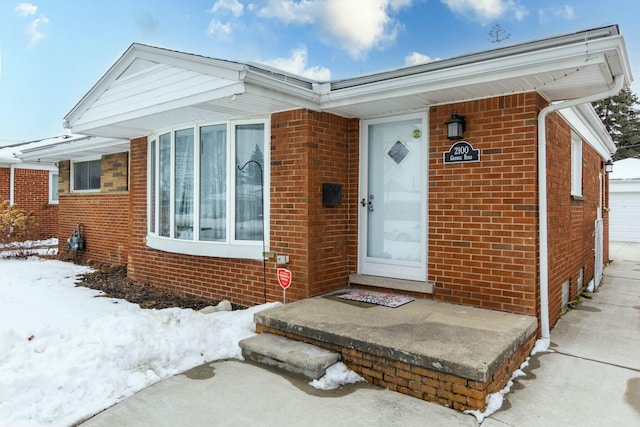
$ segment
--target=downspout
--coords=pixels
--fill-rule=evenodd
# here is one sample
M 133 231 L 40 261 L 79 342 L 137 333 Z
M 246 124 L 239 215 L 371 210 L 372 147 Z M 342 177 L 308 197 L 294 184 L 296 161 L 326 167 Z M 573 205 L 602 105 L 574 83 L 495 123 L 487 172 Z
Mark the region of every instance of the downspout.
M 11 164 L 10 165 L 10 174 L 9 195 L 9 200 L 10 206 L 13 206 L 15 202 L 15 168 L 13 163 Z
M 546 118 L 548 114 L 558 110 L 573 107 L 582 104 L 592 102 L 618 94 L 624 85 L 624 76 L 619 75 L 614 77 L 614 82 L 612 88 L 602 93 L 549 105 L 541 110 L 538 117 L 538 171 L 539 175 L 538 182 L 539 223 L 540 261 L 540 301 L 541 311 L 540 315 L 541 329 L 541 338 L 548 347 L 550 339 L 548 285 L 549 272 L 548 251 L 548 222 L 547 199 L 547 171 L 546 148 Z

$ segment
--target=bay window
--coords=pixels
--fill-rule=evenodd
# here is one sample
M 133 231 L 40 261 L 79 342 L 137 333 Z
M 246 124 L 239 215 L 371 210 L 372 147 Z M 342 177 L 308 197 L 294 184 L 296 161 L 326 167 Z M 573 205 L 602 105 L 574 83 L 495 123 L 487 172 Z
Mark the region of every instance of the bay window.
M 234 121 L 174 129 L 150 137 L 148 147 L 148 228 L 147 245 L 166 251 L 198 255 L 261 259 L 263 234 L 268 237 L 268 221 L 262 216 L 268 204 L 268 161 L 264 161 L 268 145 L 268 121 Z

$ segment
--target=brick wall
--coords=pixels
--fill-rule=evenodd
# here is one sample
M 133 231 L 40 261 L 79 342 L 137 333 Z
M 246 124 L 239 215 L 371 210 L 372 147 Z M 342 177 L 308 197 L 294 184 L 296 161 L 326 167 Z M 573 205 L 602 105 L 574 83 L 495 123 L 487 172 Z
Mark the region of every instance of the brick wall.
M 46 239 L 57 236 L 57 216 L 58 206 L 54 204 L 49 204 L 49 171 L 32 169 L 14 168 L 14 205 L 26 211 L 35 213 L 38 226 L 38 230 L 36 236 L 37 239 Z M 10 168 L 0 168 L 0 201 L 6 200 L 10 200 Z
M 446 301 L 530 315 L 536 315 L 537 287 L 537 178 L 536 169 L 537 113 L 542 100 L 534 93 L 494 98 L 430 108 L 429 214 L 428 280 L 434 283 L 434 298 Z M 446 139 L 446 122 L 454 111 L 466 117 L 467 128 L 463 137 L 482 152 L 479 163 L 444 164 L 443 155 L 454 142 Z
M 10 168 L 0 167 L 0 202 L 6 200 L 10 200 Z
M 434 298 L 452 302 L 539 316 L 537 162 L 537 114 L 547 103 L 536 94 L 517 95 L 431 108 L 429 215 L 429 280 L 435 283 Z M 594 222 L 596 218 L 599 195 L 600 156 L 588 145 L 583 143 L 583 201 L 571 197 L 571 130 L 558 114 L 550 114 L 547 119 L 548 210 L 549 218 L 549 285 L 550 319 L 552 326 L 562 313 L 562 285 L 568 280 L 570 284 L 569 300 L 576 299 L 578 270 L 584 266 L 584 286 L 593 278 Z M 467 127 L 464 138 L 481 151 L 481 162 L 443 165 L 442 155 L 453 143 L 446 139 L 445 123 L 454 111 L 466 117 Z M 605 260 L 609 258 L 605 235 Z M 602 215 L 608 221 L 606 209 Z
M 587 286 L 594 274 L 594 233 L 600 194 L 601 157 L 589 145 L 583 142 L 582 147 L 583 158 L 582 169 L 582 198 L 571 197 L 571 129 L 556 113 L 548 117 L 547 136 L 547 160 L 549 167 L 548 177 L 549 247 L 549 310 L 551 326 L 555 323 L 562 313 L 562 284 L 569 281 L 569 300 L 575 299 L 580 291 L 577 286 L 579 269 L 584 268 L 583 288 Z M 605 251 L 604 261 L 608 259 L 608 252 Z M 604 209 L 603 215 L 608 216 Z
M 126 264 L 129 255 L 130 233 L 130 222 L 129 209 L 130 205 L 128 187 L 128 152 L 102 156 L 101 167 L 102 171 L 100 192 L 78 193 L 70 192 L 70 161 L 59 162 L 59 211 L 58 230 L 60 253 L 64 253 L 66 249 L 66 240 L 76 229 L 79 224 L 83 224 L 86 249 L 78 252 L 78 257 L 81 262 L 117 265 Z
M 295 299 L 321 294 L 346 286 L 349 272 L 349 236 L 355 237 L 356 230 L 349 221 L 351 212 L 357 204 L 357 181 L 350 180 L 350 148 L 357 139 L 359 122 L 328 114 L 305 110 L 297 110 L 272 115 L 271 171 L 271 250 L 291 256 L 288 268 L 292 271 L 296 286 L 289 291 Z M 342 203 L 338 206 L 322 206 L 322 183 L 342 184 Z

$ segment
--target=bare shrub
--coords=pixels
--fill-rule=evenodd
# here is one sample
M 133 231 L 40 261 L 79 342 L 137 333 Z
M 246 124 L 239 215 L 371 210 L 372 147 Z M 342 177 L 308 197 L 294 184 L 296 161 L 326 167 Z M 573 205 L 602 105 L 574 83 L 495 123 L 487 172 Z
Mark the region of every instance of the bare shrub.
M 36 216 L 34 212 L 28 212 L 15 205 L 11 206 L 7 200 L 0 204 L 0 245 L 16 251 L 16 256 L 25 255 L 23 252 L 24 247 L 18 243 L 37 239 L 38 225 L 36 220 Z

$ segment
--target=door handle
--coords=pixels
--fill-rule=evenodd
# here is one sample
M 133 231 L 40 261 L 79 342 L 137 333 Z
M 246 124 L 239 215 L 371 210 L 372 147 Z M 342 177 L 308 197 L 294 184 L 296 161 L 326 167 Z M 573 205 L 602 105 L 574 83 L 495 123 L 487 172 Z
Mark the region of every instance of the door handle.
M 374 211 L 374 209 L 373 205 L 371 201 L 367 201 L 364 197 L 360 202 L 363 207 L 364 207 L 368 206 L 368 210 L 370 211 Z M 370 196 L 371 199 L 375 198 L 373 197 L 375 196 Z

